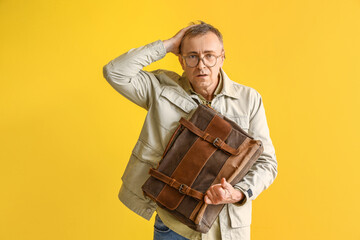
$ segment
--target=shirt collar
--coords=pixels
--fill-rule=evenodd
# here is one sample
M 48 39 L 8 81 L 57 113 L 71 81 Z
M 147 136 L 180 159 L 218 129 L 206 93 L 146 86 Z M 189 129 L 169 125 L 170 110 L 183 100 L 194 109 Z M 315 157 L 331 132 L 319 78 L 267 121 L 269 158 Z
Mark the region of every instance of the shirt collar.
M 232 81 L 231 81 L 222 68 L 220 70 L 220 76 L 219 83 L 215 91 L 214 96 L 219 95 L 225 95 L 234 98 L 239 98 L 236 94 L 235 90 L 234 90 Z M 189 95 L 194 95 L 192 94 L 200 95 L 195 92 L 186 76 L 185 71 L 182 75 L 180 82 L 183 88 Z

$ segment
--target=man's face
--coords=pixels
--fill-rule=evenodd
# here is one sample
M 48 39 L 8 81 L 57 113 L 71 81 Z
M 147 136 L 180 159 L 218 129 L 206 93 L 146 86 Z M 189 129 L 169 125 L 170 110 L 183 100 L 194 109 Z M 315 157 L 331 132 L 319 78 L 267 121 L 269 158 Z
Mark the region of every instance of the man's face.
M 190 67 L 185 63 L 185 59 L 179 56 L 179 60 L 186 75 L 195 90 L 199 89 L 204 90 L 211 89 L 215 89 L 218 83 L 218 78 L 219 72 L 224 60 L 223 47 L 220 41 L 216 35 L 210 31 L 204 35 L 196 36 L 191 38 L 187 37 L 183 40 L 181 56 L 199 55 L 200 59 L 207 54 L 218 56 L 216 63 L 213 67 L 208 67 L 200 60 L 196 67 Z

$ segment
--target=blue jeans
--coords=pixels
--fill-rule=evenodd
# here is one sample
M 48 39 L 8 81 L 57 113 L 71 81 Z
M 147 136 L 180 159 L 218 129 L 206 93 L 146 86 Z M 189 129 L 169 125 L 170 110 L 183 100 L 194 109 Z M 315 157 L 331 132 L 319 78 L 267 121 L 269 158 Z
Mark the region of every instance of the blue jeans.
M 155 218 L 154 231 L 154 240 L 189 240 L 173 231 L 169 228 L 163 223 L 158 215 L 157 214 Z

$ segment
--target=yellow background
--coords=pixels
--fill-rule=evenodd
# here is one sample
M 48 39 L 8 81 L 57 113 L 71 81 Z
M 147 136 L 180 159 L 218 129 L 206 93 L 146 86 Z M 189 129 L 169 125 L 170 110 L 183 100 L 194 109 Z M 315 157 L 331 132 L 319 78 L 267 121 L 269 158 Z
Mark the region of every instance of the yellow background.
M 117 197 L 123 171 L 140 131 L 146 112 L 128 101 L 110 87 L 102 75 L 102 67 L 111 60 L 130 49 L 161 39 L 169 38 L 192 21 L 201 19 L 219 28 L 223 34 L 227 58 L 223 68 L 233 80 L 257 89 L 263 97 L 271 135 L 277 153 L 279 174 L 273 185 L 255 200 L 253 208 L 252 239 L 308 239 L 360 239 L 359 220 L 360 161 L 359 157 L 360 33 L 360 0 L 311 0 L 195 1 L 191 0 L 177 1 L 162 0 L 150 1 L 51 1 L 47 0 L 19 1 L 0 0 L 0 192 L 0 240 L 42 239 L 91 240 L 152 239 L 153 224 L 137 216 L 121 204 Z M 166 68 L 182 73 L 175 56 L 170 54 L 146 69 Z

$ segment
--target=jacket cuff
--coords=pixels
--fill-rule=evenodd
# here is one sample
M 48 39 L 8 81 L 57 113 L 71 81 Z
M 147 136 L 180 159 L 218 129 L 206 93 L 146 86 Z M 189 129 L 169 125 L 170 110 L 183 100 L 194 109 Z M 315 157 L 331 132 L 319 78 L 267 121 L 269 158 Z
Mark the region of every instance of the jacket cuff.
M 244 205 L 247 201 L 251 200 L 251 198 L 253 195 L 253 193 L 250 187 L 250 186 L 243 182 L 240 182 L 234 186 L 234 188 L 239 190 L 243 193 L 245 197 L 240 201 L 234 204 L 241 206 Z
M 160 40 L 153 42 L 147 45 L 147 47 L 153 59 L 153 61 L 157 61 L 165 57 L 166 53 L 167 53 L 164 45 L 162 41 Z

